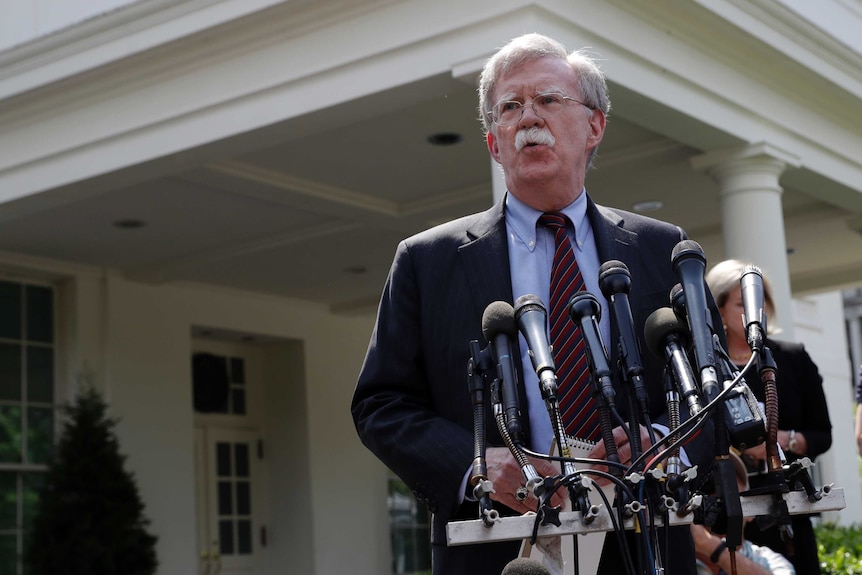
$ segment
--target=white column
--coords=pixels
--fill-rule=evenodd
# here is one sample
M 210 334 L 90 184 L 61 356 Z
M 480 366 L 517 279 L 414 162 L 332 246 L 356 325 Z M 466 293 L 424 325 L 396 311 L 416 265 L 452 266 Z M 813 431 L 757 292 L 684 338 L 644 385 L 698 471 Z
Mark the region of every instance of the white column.
M 759 266 L 771 282 L 777 317 L 776 325 L 781 325 L 784 339 L 793 340 L 793 312 L 781 198 L 782 190 L 778 180 L 787 166 L 800 167 L 799 158 L 765 143 L 760 143 L 739 148 L 711 152 L 692 159 L 692 166 L 696 169 L 704 170 L 719 183 L 722 214 L 723 239 L 725 257 L 751 262 Z
M 505 179 L 501 166 L 492 158 L 490 158 L 491 170 L 492 174 L 491 174 L 493 201 L 495 205 L 503 198 L 507 190 Z

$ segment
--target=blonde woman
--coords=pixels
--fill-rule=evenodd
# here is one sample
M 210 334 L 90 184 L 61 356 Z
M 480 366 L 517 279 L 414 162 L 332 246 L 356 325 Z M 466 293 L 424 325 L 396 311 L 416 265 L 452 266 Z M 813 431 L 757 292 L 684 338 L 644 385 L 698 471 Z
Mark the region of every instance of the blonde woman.
M 767 345 L 773 354 L 777 368 L 779 415 L 778 442 L 789 461 L 806 456 L 813 460 L 828 449 L 832 443 L 831 426 L 821 377 L 817 367 L 801 344 L 772 339 L 777 323 L 770 282 L 764 274 L 764 306 L 767 317 Z M 715 265 L 705 277 L 721 314 L 727 338 L 728 352 L 733 362 L 742 367 L 751 355 L 742 322 L 743 306 L 739 279 L 747 263 L 737 260 L 725 260 Z M 754 521 L 746 526 L 745 537 L 754 543 L 766 546 L 787 556 L 793 563 L 799 575 L 819 575 L 820 571 L 815 538 L 809 515 L 793 515 L 792 520 L 793 531 L 792 552 L 787 543 L 782 541 L 777 527 L 761 530 Z M 752 473 L 750 480 L 753 488 L 758 485 L 757 471 L 764 469 L 765 445 L 761 445 L 744 452 L 743 456 Z M 764 401 L 764 388 L 758 373 L 753 368 L 744 374 L 747 383 L 760 402 Z

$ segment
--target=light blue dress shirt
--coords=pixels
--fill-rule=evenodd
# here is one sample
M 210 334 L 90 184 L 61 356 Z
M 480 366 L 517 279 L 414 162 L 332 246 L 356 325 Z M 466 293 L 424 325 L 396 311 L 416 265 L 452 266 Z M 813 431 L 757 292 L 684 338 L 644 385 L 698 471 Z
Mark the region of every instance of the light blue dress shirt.
M 515 300 L 522 295 L 531 294 L 538 296 L 547 309 L 549 305 L 550 275 L 555 249 L 554 233 L 546 227 L 536 224 L 543 213 L 528 206 L 509 193 L 506 197 L 506 223 L 513 296 Z M 601 264 L 591 226 L 587 214 L 587 194 L 585 188 L 576 200 L 561 211 L 572 221 L 575 229 L 569 229 L 569 236 L 587 291 L 594 295 L 602 307 L 600 323 L 601 336 L 606 348 L 610 335 L 609 314 L 606 309 L 607 304 L 598 285 L 598 274 Z M 547 453 L 554 438 L 552 427 L 540 389 L 537 376 L 528 353 L 528 347 L 524 338 L 520 336 L 521 361 L 523 366 L 524 381 L 528 402 L 527 409 L 530 421 L 531 447 L 534 451 Z

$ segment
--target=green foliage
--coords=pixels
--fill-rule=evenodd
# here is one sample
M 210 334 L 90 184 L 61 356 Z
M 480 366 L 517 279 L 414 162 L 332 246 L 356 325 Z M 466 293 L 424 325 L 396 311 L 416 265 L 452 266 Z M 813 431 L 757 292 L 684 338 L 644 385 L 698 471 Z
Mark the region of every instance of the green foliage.
M 862 525 L 853 525 L 846 527 L 831 523 L 821 523 L 815 527 L 815 533 L 818 544 L 818 552 L 821 568 L 821 574 L 826 575 L 862 575 Z
M 116 421 L 107 417 L 107 407 L 99 392 L 87 385 L 78 395 L 74 403 L 65 409 L 67 420 L 51 466 L 48 472 L 25 554 L 26 574 L 34 575 L 152 575 L 156 569 L 155 538 L 145 530 L 149 522 L 143 516 L 143 505 L 133 478 L 124 468 L 125 457 L 120 454 L 118 442 L 114 432 Z

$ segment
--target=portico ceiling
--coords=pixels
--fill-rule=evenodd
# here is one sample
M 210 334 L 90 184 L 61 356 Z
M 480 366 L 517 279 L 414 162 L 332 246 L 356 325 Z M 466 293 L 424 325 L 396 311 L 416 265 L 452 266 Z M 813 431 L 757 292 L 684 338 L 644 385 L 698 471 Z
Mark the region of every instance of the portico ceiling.
M 331 45 L 351 26 L 359 39 L 374 36 L 373 22 L 389 22 L 399 16 L 423 17 L 428 9 L 412 2 L 340 3 L 355 14 L 352 21 L 311 10 L 312 2 L 262 11 L 94 68 L 0 100 L 0 122 L 19 143 L 5 141 L 3 150 L 20 155 L 0 168 L 6 202 L 0 205 L 0 251 L 116 269 L 132 280 L 155 284 L 195 282 L 320 302 L 340 313 L 362 312 L 374 308 L 398 240 L 436 223 L 486 208 L 492 201 L 492 167 L 477 119 L 474 72 L 484 55 L 526 26 L 580 41 L 585 26 L 551 19 L 567 12 L 554 2 L 495 4 L 492 16 L 477 16 L 491 4 L 458 10 L 450 3 L 457 24 L 427 21 L 427 31 L 414 21 L 403 30 L 390 30 L 395 39 Z M 755 143 L 741 130 L 720 127 L 716 118 L 692 115 L 707 95 L 692 93 L 683 103 L 669 100 L 684 93 L 678 85 L 668 94 L 647 94 L 623 79 L 624 67 L 638 60 L 629 53 L 614 60 L 625 44 L 617 41 L 606 56 L 614 110 L 587 187 L 597 202 L 630 210 L 647 202 L 662 206 L 649 215 L 682 225 L 715 262 L 723 257 L 719 184 L 692 168 L 691 160 L 708 150 Z M 862 284 L 862 201 L 859 192 L 805 161 L 782 176 L 783 203 L 792 287 L 797 294 Z M 242 49 L 234 39 L 229 58 L 199 57 L 172 68 L 178 50 L 225 49 L 221 35 L 247 38 L 258 23 L 292 15 L 303 27 L 280 41 L 275 35 Z M 766 134 L 794 132 L 779 122 L 783 110 L 755 110 L 771 86 L 745 88 L 751 104 L 727 107 L 729 123 L 749 109 L 752 129 L 772 123 Z M 820 81 L 831 115 L 862 111 L 860 100 L 788 59 L 785 77 Z M 352 49 L 369 53 L 354 63 L 325 68 L 313 52 L 307 52 L 308 70 L 290 69 L 314 43 L 343 56 Z M 643 16 L 613 6 L 581 10 L 598 25 L 604 17 L 619 16 L 622 30 Z M 780 57 L 775 48 L 742 35 L 754 59 L 769 67 Z M 642 70 L 656 74 L 659 45 L 644 46 Z M 740 31 L 724 21 L 710 32 L 709 42 Z M 693 27 L 715 16 L 701 8 L 688 7 Z M 849 161 L 831 152 L 829 144 L 817 144 L 821 155 L 840 166 Z M 286 75 L 271 86 L 248 87 L 268 73 Z M 43 137 L 58 129 L 55 143 L 24 141 L 24 135 Z M 843 127 L 861 143 L 858 116 Z M 440 135 L 457 135 L 450 145 L 435 145 L 428 140 Z M 144 69 L 150 82 L 119 83 Z M 328 88 L 339 83 L 352 96 L 341 97 Z M 718 62 L 737 54 L 738 45 L 715 57 Z M 65 110 L 50 107 L 66 92 Z M 442 53 L 445 68 L 426 55 Z M 454 44 L 463 52 L 463 59 L 448 54 Z M 677 36 L 695 36 L 696 29 L 679 30 Z M 800 105 L 792 97 L 775 107 Z M 609 38 L 594 38 L 600 50 Z M 115 32 L 130 24 L 118 19 Z M 674 2 L 656 3 L 670 11 Z

